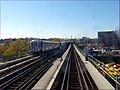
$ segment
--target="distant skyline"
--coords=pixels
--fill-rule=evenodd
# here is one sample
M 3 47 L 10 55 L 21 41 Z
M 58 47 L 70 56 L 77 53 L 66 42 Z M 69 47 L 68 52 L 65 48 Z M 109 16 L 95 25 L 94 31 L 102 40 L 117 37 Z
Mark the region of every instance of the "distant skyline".
M 74 1 L 63 1 L 56 1 L 58 0 L 52 1 L 38 1 L 40 0 L 32 1 L 28 0 L 24 1 L 9 1 L 5 0 L 7 1 L 2 0 L 0 4 L 1 4 L 1 34 L 0 38 L 23 38 L 27 37 L 40 38 L 71 38 L 71 35 L 73 38 L 77 38 L 86 37 L 95 38 L 97 37 L 97 33 L 98 31 L 109 30 L 113 30 L 118 29 L 119 25 L 119 0 L 104 0 L 106 1 L 100 0 L 93 0 L 87 1 L 89 0 L 82 1 L 84 0 Z

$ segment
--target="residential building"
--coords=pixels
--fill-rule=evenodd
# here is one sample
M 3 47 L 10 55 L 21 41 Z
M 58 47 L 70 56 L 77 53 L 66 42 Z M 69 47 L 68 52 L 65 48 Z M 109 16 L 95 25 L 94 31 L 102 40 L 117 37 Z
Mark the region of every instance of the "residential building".
M 98 44 L 102 44 L 104 46 L 109 47 L 113 47 L 117 48 L 118 46 L 118 41 L 119 43 L 118 38 L 115 31 L 101 31 L 99 32 L 98 33 Z

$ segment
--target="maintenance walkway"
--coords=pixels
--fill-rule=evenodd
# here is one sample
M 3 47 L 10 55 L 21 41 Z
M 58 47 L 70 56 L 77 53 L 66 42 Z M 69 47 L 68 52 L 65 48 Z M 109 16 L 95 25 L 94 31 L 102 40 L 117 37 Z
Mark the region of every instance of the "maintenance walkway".
M 76 47 L 74 44 L 74 46 L 79 55 L 81 59 L 84 63 L 85 66 L 92 77 L 99 90 L 115 90 L 115 89 L 105 78 L 92 64 L 88 61 L 86 61 L 85 56 L 81 53 L 80 52 Z

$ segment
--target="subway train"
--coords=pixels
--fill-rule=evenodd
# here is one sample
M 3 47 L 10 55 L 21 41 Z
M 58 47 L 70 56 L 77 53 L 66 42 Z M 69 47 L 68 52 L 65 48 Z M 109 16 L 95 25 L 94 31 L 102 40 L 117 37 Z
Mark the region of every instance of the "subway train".
M 30 43 L 30 47 L 32 55 L 39 55 L 43 53 L 57 48 L 61 48 L 64 44 L 64 42 L 55 42 L 51 41 L 39 40 L 32 40 Z

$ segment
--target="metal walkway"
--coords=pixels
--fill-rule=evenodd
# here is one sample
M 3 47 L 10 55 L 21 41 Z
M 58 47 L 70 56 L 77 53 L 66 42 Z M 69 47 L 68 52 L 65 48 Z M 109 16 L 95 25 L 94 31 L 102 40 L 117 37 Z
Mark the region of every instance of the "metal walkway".
M 80 53 L 78 49 L 77 50 L 76 46 L 74 46 L 80 57 L 83 62 L 84 62 L 85 66 L 92 77 L 95 82 L 95 83 L 97 86 L 99 90 L 115 90 L 115 89 L 104 77 L 104 75 L 103 77 L 101 73 L 100 75 L 100 72 L 88 61 L 86 61 L 84 55 L 81 54 L 83 53 Z

